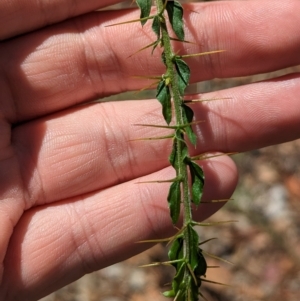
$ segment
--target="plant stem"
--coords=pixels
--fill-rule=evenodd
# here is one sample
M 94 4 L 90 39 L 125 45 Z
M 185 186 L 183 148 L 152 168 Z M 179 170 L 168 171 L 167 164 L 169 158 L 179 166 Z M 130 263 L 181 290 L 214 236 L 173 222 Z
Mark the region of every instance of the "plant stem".
M 164 9 L 164 5 L 163 0 L 156 0 L 157 9 L 160 14 L 162 19 L 161 26 L 162 42 L 164 49 L 165 58 L 165 62 L 167 69 L 166 75 L 169 79 L 170 83 L 170 87 L 173 99 L 176 123 L 176 126 L 181 127 L 185 124 L 183 117 L 183 109 L 182 107 L 183 101 L 182 97 L 179 92 L 178 75 L 175 69 L 174 64 L 174 53 L 172 48 L 171 41 L 165 19 L 163 13 Z M 183 151 L 186 146 L 184 142 L 184 134 L 182 130 L 180 133 L 180 140 L 176 139 L 177 156 L 178 164 L 177 177 L 182 179 L 183 205 L 184 208 L 183 213 L 183 225 L 185 229 L 183 233 L 184 255 L 186 262 L 190 262 L 190 231 L 189 227 L 185 227 L 190 224 L 191 224 L 192 220 L 191 203 L 191 199 L 189 189 L 189 184 L 187 167 L 183 160 Z M 187 268 L 185 275 L 186 278 L 191 276 Z

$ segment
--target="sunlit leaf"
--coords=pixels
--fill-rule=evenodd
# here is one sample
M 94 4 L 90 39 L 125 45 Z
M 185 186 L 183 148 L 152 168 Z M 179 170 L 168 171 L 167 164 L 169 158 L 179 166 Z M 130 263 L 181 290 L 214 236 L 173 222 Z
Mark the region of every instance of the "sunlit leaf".
M 182 96 L 184 95 L 184 92 L 189 83 L 190 77 L 190 69 L 186 63 L 182 60 L 177 58 L 176 60 L 175 58 L 175 65 L 178 76 L 178 85 L 179 91 Z
M 158 99 L 162 106 L 162 111 L 164 118 L 168 125 L 171 122 L 172 116 L 171 95 L 170 92 L 168 85 L 167 87 L 164 80 L 161 80 L 158 85 L 157 90 L 156 98 Z
M 174 32 L 179 39 L 183 41 L 184 39 L 183 19 L 183 9 L 181 5 L 178 1 L 168 1 L 166 7 L 169 19 L 170 22 Z
M 151 10 L 152 0 L 136 0 L 136 2 L 138 6 L 139 7 L 141 12 L 140 17 L 141 19 L 149 17 Z M 141 24 L 144 25 L 147 21 L 148 20 L 141 20 Z
M 153 20 L 152 27 L 153 32 L 157 35 L 157 39 L 160 39 L 160 24 L 159 17 L 157 16 L 155 16 Z
M 204 182 L 204 173 L 201 167 L 196 163 L 192 161 L 190 161 L 189 164 L 191 176 L 192 184 L 192 202 L 198 206 L 200 204 L 203 192 Z
M 183 115 L 184 123 L 186 123 L 185 131 L 190 141 L 193 145 L 196 145 L 197 137 L 193 131 L 192 127 L 188 124 L 192 122 L 194 114 L 192 109 L 186 105 L 184 104 L 182 105 L 183 111 Z
M 172 151 L 169 157 L 169 161 L 172 166 L 177 170 L 178 168 L 177 150 L 177 141 L 175 140 L 174 139 L 173 144 Z
M 198 248 L 199 241 L 199 237 L 196 231 L 191 227 L 188 228 L 189 233 L 190 243 L 190 262 L 189 262 L 192 269 L 193 270 L 197 267 L 198 263 L 198 254 L 199 246 Z
M 169 249 L 168 256 L 171 261 L 173 261 L 177 259 L 182 259 L 183 257 L 183 241 L 182 237 L 178 237 L 180 238 L 175 239 L 173 243 L 172 244 L 171 248 Z
M 170 212 L 171 217 L 173 224 L 176 224 L 178 220 L 180 214 L 181 196 L 181 182 L 178 181 L 171 184 L 168 196 L 168 200 Z

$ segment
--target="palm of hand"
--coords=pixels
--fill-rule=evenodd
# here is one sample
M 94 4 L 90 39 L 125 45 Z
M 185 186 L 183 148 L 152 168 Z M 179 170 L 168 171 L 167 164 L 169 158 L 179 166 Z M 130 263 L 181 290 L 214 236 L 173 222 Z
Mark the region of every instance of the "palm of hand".
M 147 44 L 145 35 L 139 33 L 141 40 L 135 39 L 134 49 L 128 46 L 140 30 L 139 26 L 130 25 L 116 29 L 106 29 L 104 25 L 136 18 L 137 11 L 122 12 L 91 13 L 9 40 L 3 40 L 0 51 L 1 65 L 0 88 L 1 92 L 0 151 L 0 254 L 2 283 L 0 287 L 0 300 L 24 300 L 24 293 L 28 300 L 34 300 L 83 275 L 141 251 L 146 246 L 132 244 L 138 240 L 168 235 L 172 230 L 166 200 L 168 185 L 136 185 L 135 182 L 170 178 L 173 170 L 168 167 L 166 155 L 171 145 L 167 140 L 152 144 L 131 142 L 135 138 L 159 135 L 156 130 L 135 128 L 131 124 L 140 123 L 162 124 L 161 109 L 156 101 L 112 103 L 75 106 L 90 99 L 143 87 L 146 82 L 134 80 L 131 75 L 143 75 L 146 69 L 150 75 L 161 73 L 159 55 L 144 59 L 144 53 L 137 54 L 132 60 L 126 59 L 133 51 Z M 281 79 L 220 92 L 219 97 L 231 97 L 232 101 L 199 104 L 196 109 L 197 119 L 206 119 L 206 124 L 197 130 L 201 137 L 198 147 L 202 151 L 240 151 L 297 138 L 299 134 L 298 90 L 300 85 L 298 74 Z M 218 42 L 228 52 L 220 62 L 195 59 L 194 80 L 208 79 L 214 76 L 236 76 L 269 71 L 299 63 L 298 52 L 300 41 L 296 33 L 300 18 L 281 17 L 281 28 L 288 27 L 291 33 L 286 40 L 284 49 L 276 47 L 278 40 L 269 38 L 275 31 L 279 40 L 281 32 L 269 27 L 265 36 L 254 41 L 240 31 L 233 33 L 230 27 L 222 26 L 222 39 L 213 38 L 210 47 L 219 48 Z M 203 25 L 214 14 L 221 15 L 241 9 L 243 18 L 233 20 L 236 28 L 246 27 L 249 36 L 261 33 L 260 20 L 272 25 L 278 16 L 274 13 L 265 20 L 265 12 L 275 3 L 267 1 L 259 7 L 250 1 L 246 3 L 214 4 L 220 11 L 206 9 L 196 22 Z M 225 156 L 204 163 L 207 181 L 205 200 L 229 197 L 234 189 L 237 175 L 232 161 Z M 33 5 L 21 11 L 14 9 L 15 14 L 0 32 L 2 40 L 27 31 L 21 17 L 39 9 Z M 59 2 L 60 14 L 47 12 L 48 22 L 55 23 L 68 17 L 71 1 Z M 79 15 L 97 8 L 96 0 L 91 3 L 72 7 L 72 15 Z M 296 0 L 280 6 L 279 13 L 288 16 L 300 5 Z M 42 27 L 45 23 L 37 14 L 31 20 L 29 29 Z M 189 29 L 190 38 L 203 43 L 204 34 Z M 219 207 L 206 208 L 197 218 L 204 219 Z M 10 8 L 0 3 L 0 12 L 8 16 Z M 216 20 L 215 32 L 210 37 L 215 37 L 221 22 Z M 247 21 L 255 17 L 256 23 L 249 28 Z M 102 8 L 115 1 L 101 1 Z M 199 52 L 199 46 L 195 45 L 189 52 Z M 287 99 L 283 110 L 282 103 L 283 95 Z M 253 49 L 250 57 L 247 49 Z M 272 101 L 272 110 L 267 106 Z

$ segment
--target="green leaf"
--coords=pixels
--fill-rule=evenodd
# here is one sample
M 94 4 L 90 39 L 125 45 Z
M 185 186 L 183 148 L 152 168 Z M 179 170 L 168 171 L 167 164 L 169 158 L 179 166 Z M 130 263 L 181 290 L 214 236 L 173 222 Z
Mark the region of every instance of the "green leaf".
M 163 295 L 168 298 L 174 298 L 175 296 L 175 292 L 172 290 L 168 291 L 163 292 Z
M 174 278 L 172 282 L 172 290 L 175 292 L 176 300 L 185 300 L 181 297 L 183 297 L 185 289 L 183 288 L 186 286 L 186 282 L 184 280 L 185 270 L 186 264 L 184 263 L 182 263 L 178 269 Z
M 182 259 L 183 257 L 183 241 L 182 237 L 177 237 L 179 238 L 176 238 L 172 244 L 172 245 L 168 253 L 168 256 L 171 262 L 172 261 L 179 259 Z M 177 264 L 173 264 L 176 265 L 177 267 Z
M 155 16 L 153 20 L 152 27 L 153 32 L 155 33 L 157 37 L 157 41 L 153 43 L 154 47 L 153 45 L 152 53 L 152 55 L 154 51 L 161 41 L 160 36 L 161 35 L 160 28 L 160 24 L 159 17 L 157 16 Z
M 168 253 L 168 256 L 170 260 L 174 260 L 178 258 L 178 255 L 181 249 L 182 245 L 177 239 L 173 242 L 173 243 Z
M 178 169 L 177 148 L 177 143 L 175 139 L 173 142 L 173 144 L 172 151 L 169 157 L 169 161 L 172 166 L 177 170 Z
M 178 1 L 168 1 L 166 7 L 169 19 L 170 22 L 174 32 L 179 39 L 183 41 L 184 39 L 183 19 L 183 9 L 181 5 Z
M 199 237 L 196 231 L 190 226 L 188 229 L 189 233 L 190 241 L 190 262 L 189 262 L 193 272 L 198 265 L 198 254 L 199 246 L 198 248 L 199 241 Z
M 188 158 L 189 152 L 188 148 L 186 144 L 185 143 L 182 147 L 182 153 L 181 157 L 182 155 L 182 160 L 185 162 L 189 157 Z
M 175 65 L 178 76 L 178 79 L 179 91 L 182 97 L 184 94 L 184 92 L 189 83 L 190 77 L 190 69 L 186 63 L 182 60 L 178 58 L 176 58 L 175 61 Z
M 141 11 L 140 18 L 145 18 L 149 17 L 151 10 L 152 0 L 136 0 L 136 2 Z M 141 20 L 141 24 L 144 25 L 147 21 L 148 20 Z
M 192 109 L 186 105 L 184 104 L 182 105 L 183 111 L 183 117 L 184 123 L 188 124 L 191 123 L 193 119 L 194 114 Z M 193 145 L 196 145 L 197 139 L 197 137 L 193 131 L 192 127 L 189 125 L 188 125 L 185 127 L 185 131 L 190 141 Z
M 153 32 L 154 32 L 157 36 L 158 41 L 160 38 L 160 32 L 161 34 L 160 27 L 160 21 L 158 16 L 155 16 L 153 20 L 152 27 Z
M 195 270 L 195 275 L 199 277 L 201 276 L 205 276 L 206 274 L 207 268 L 207 264 L 205 259 L 202 253 L 201 249 L 198 249 L 198 264 Z
M 203 192 L 204 182 L 204 173 L 201 167 L 196 163 L 192 161 L 191 161 L 187 164 L 189 164 L 191 176 L 192 186 L 192 202 L 198 206 L 200 204 Z
M 173 224 L 176 224 L 178 220 L 180 214 L 181 196 L 181 182 L 177 181 L 173 183 L 172 183 L 170 187 L 169 193 L 167 198 L 169 205 L 170 213 Z
M 194 113 L 192 109 L 188 106 L 184 104 L 182 106 L 184 113 L 184 122 L 187 124 L 192 122 L 193 121 Z
M 172 117 L 171 95 L 170 92 L 168 85 L 167 87 L 164 80 L 161 80 L 158 85 L 156 97 L 162 105 L 162 113 L 167 124 L 170 124 Z
M 174 138 L 178 141 L 183 142 L 181 143 L 186 144 L 186 141 L 184 139 L 183 133 L 181 129 L 176 129 L 174 134 Z

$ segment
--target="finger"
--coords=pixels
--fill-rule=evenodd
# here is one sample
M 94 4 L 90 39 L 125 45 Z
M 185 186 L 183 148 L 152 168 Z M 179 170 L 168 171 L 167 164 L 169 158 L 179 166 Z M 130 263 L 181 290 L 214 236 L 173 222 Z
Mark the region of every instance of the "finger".
M 157 100 L 139 101 L 98 104 L 78 108 L 16 127 L 13 132 L 13 144 L 17 154 L 24 184 L 27 190 L 27 208 L 39 204 L 48 203 L 112 186 L 159 170 L 169 165 L 168 160 L 172 145 L 171 139 L 148 141 L 131 141 L 139 138 L 164 136 L 173 132 L 168 130 L 138 126 L 133 124 L 145 124 L 164 125 L 161 115 L 161 106 Z M 190 148 L 194 155 L 213 151 L 229 152 L 244 151 L 300 138 L 300 113 L 299 109 L 300 75 L 294 75 L 275 80 L 252 84 L 205 95 L 200 95 L 203 99 L 220 97 L 228 99 L 197 103 L 192 107 L 195 111 L 195 120 L 204 121 L 193 127 L 198 137 L 197 149 Z
M 201 145 L 202 151 L 210 151 L 213 149 L 224 152 L 236 151 L 241 152 L 264 147 L 289 141 L 300 138 L 300 123 L 299 100 L 298 96 L 300 92 L 300 73 L 297 73 L 270 80 L 213 93 L 209 93 L 199 97 L 205 99 L 222 97 L 224 100 L 200 103 L 195 106 L 195 119 L 205 121 L 201 126 L 197 125 L 195 130 L 199 137 L 197 145 Z
M 103 0 L 77 1 L 67 0 L 61 1 L 57 0 L 52 1 L 40 0 L 42 1 L 26 0 L 9 0 L 9 1 L 0 1 L 0 40 L 5 39 L 55 23 L 63 21 L 63 20 L 101 8 L 108 6 L 121 1 L 122 0 Z
M 24 37 L 4 43 L 0 51 L 0 70 L 6 74 L 1 88 L 3 101 L 0 108 L 11 122 L 15 122 L 39 116 L 63 109 L 81 102 L 124 91 L 141 89 L 150 83 L 133 77 L 139 75 L 160 75 L 164 72 L 159 50 L 155 51 L 154 56 L 150 55 L 151 49 L 128 58 L 132 53 L 153 41 L 155 34 L 151 32 L 150 23 L 142 28 L 138 23 L 109 27 L 104 27 L 110 24 L 138 18 L 138 10 L 126 10 L 126 12 L 99 12 L 82 16 Z M 300 63 L 299 49 L 300 43 L 298 32 L 300 21 L 300 1 L 236 1 L 228 2 L 224 1 L 206 4 L 194 4 L 190 7 L 199 13 L 189 12 L 186 17 L 187 38 L 196 44 L 185 44 L 183 49 L 177 49 L 182 53 L 195 53 L 213 50 L 227 50 L 222 53 L 187 59 L 191 67 L 193 81 L 205 80 L 217 77 L 230 77 L 270 71 Z
M 0 290 L 0 300 L 6 295 L 6 300 L 19 300 L 21 296 L 26 295 L 28 301 L 35 300 L 88 273 L 129 257 L 149 247 L 149 244 L 136 244 L 139 240 L 171 236 L 175 229 L 171 224 L 166 198 L 169 186 L 168 184 L 143 184 L 137 185 L 135 180 L 109 189 L 99 192 L 58 203 L 54 206 L 46 207 L 41 207 L 28 211 L 16 227 L 7 254 L 4 282 Z M 224 156 L 203 162 L 203 166 L 206 176 L 204 199 L 209 201 L 213 198 L 227 198 L 231 196 L 237 181 L 237 172 L 234 164 L 229 157 Z M 168 168 L 139 180 L 143 181 L 168 178 L 174 175 L 172 168 Z M 206 204 L 196 210 L 197 219 L 202 219 L 207 217 L 219 208 Z

